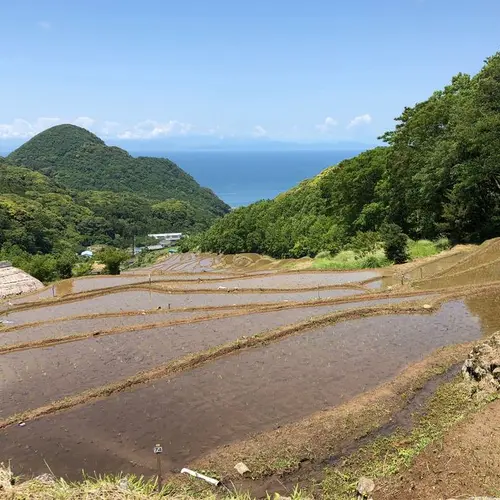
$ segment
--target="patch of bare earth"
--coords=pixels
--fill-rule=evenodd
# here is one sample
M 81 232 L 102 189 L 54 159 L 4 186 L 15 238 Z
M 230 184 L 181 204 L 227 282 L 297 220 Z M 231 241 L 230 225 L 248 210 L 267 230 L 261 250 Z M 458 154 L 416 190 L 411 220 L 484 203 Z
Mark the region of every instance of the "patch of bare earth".
M 428 447 L 415 461 L 412 467 L 399 476 L 380 482 L 374 500 L 393 500 L 400 499 L 425 500 L 457 498 L 467 498 L 475 496 L 500 496 L 500 399 L 483 408 L 480 412 L 466 419 L 457 425 L 441 440 Z

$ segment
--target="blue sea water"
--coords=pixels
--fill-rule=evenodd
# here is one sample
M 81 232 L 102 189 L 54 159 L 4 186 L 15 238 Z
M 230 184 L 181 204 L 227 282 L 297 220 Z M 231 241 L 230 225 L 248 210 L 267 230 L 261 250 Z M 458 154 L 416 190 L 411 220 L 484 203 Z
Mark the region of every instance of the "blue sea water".
M 157 156 L 167 157 L 195 178 L 199 184 L 212 190 L 229 205 L 233 207 L 243 206 L 262 199 L 270 199 L 298 184 L 302 180 L 313 177 L 327 167 L 336 164 L 342 160 L 356 155 L 360 151 L 301 151 L 180 151 L 162 154 L 157 152 L 153 153 L 140 152 L 142 156 Z

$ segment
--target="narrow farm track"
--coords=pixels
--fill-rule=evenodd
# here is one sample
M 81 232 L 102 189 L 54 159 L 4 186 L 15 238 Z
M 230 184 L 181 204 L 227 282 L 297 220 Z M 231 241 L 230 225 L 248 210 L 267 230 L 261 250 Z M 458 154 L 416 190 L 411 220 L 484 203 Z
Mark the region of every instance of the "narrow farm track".
M 341 272 L 293 271 L 281 268 L 282 263 L 251 254 L 240 256 L 177 255 L 148 269 L 127 273 L 119 277 L 92 277 L 70 280 L 0 305 L 0 388 L 3 398 L 0 414 L 0 461 L 12 460 L 22 473 L 41 473 L 47 456 L 55 473 L 77 478 L 81 471 L 151 473 L 148 451 L 152 441 L 169 443 L 168 469 L 175 469 L 233 442 L 247 439 L 255 433 L 268 433 L 277 425 L 292 425 L 323 409 L 336 407 L 395 378 L 406 367 L 431 355 L 436 349 L 469 344 L 497 325 L 496 316 L 484 312 L 480 304 L 496 305 L 500 282 L 463 283 L 455 287 L 387 286 L 391 278 L 390 270 Z M 451 257 L 440 264 L 427 263 L 426 270 L 452 268 L 460 258 Z M 71 461 L 60 449 L 71 450 Z M 36 452 L 26 455 L 26 445 Z M 420 284 L 420 270 L 413 277 Z M 145 418 L 155 425 L 145 425 Z

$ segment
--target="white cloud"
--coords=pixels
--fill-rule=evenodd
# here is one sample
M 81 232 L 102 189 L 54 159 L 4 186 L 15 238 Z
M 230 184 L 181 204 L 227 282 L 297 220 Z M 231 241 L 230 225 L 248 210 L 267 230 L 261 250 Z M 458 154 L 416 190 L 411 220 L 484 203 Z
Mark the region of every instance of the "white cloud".
M 175 120 L 171 120 L 165 123 L 160 123 L 153 120 L 147 120 L 140 122 L 130 129 L 129 129 L 117 134 L 117 137 L 121 139 L 151 139 L 161 137 L 176 135 L 184 135 L 192 130 L 192 125 L 187 123 L 180 122 Z
M 100 132 L 104 137 L 108 137 L 113 135 L 117 133 L 120 127 L 120 123 L 113 121 L 104 121 L 102 126 L 100 130 Z
M 13 120 L 11 123 L 4 124 L 0 124 L 0 139 L 27 139 L 32 137 L 42 131 L 61 122 L 60 118 L 46 117 L 41 117 L 32 123 L 26 120 L 18 118 Z
M 254 127 L 253 134 L 256 137 L 263 137 L 267 135 L 267 130 L 263 127 L 261 125 L 257 125 Z
M 88 129 L 92 127 L 92 126 L 95 122 L 95 120 L 89 117 L 83 116 L 82 117 L 78 117 L 72 122 L 74 125 L 82 127 Z
M 51 29 L 52 25 L 50 22 L 46 21 L 40 21 L 37 23 L 40 28 L 47 31 Z
M 371 123 L 372 119 L 372 118 L 370 114 L 363 114 L 352 119 L 348 125 L 347 128 L 357 127 L 357 126 Z
M 331 129 L 337 126 L 338 122 L 333 118 L 329 116 L 327 117 L 326 117 L 323 123 L 316 125 L 316 127 L 319 131 L 323 133 L 327 133 L 331 131 Z

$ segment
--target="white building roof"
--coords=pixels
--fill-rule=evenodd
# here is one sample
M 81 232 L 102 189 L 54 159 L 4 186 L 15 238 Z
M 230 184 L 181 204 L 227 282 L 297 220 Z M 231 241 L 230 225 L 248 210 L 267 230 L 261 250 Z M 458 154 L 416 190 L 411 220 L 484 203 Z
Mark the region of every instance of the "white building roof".
M 148 236 L 157 239 L 178 239 L 182 237 L 182 233 L 156 233 L 154 234 L 148 234 Z

